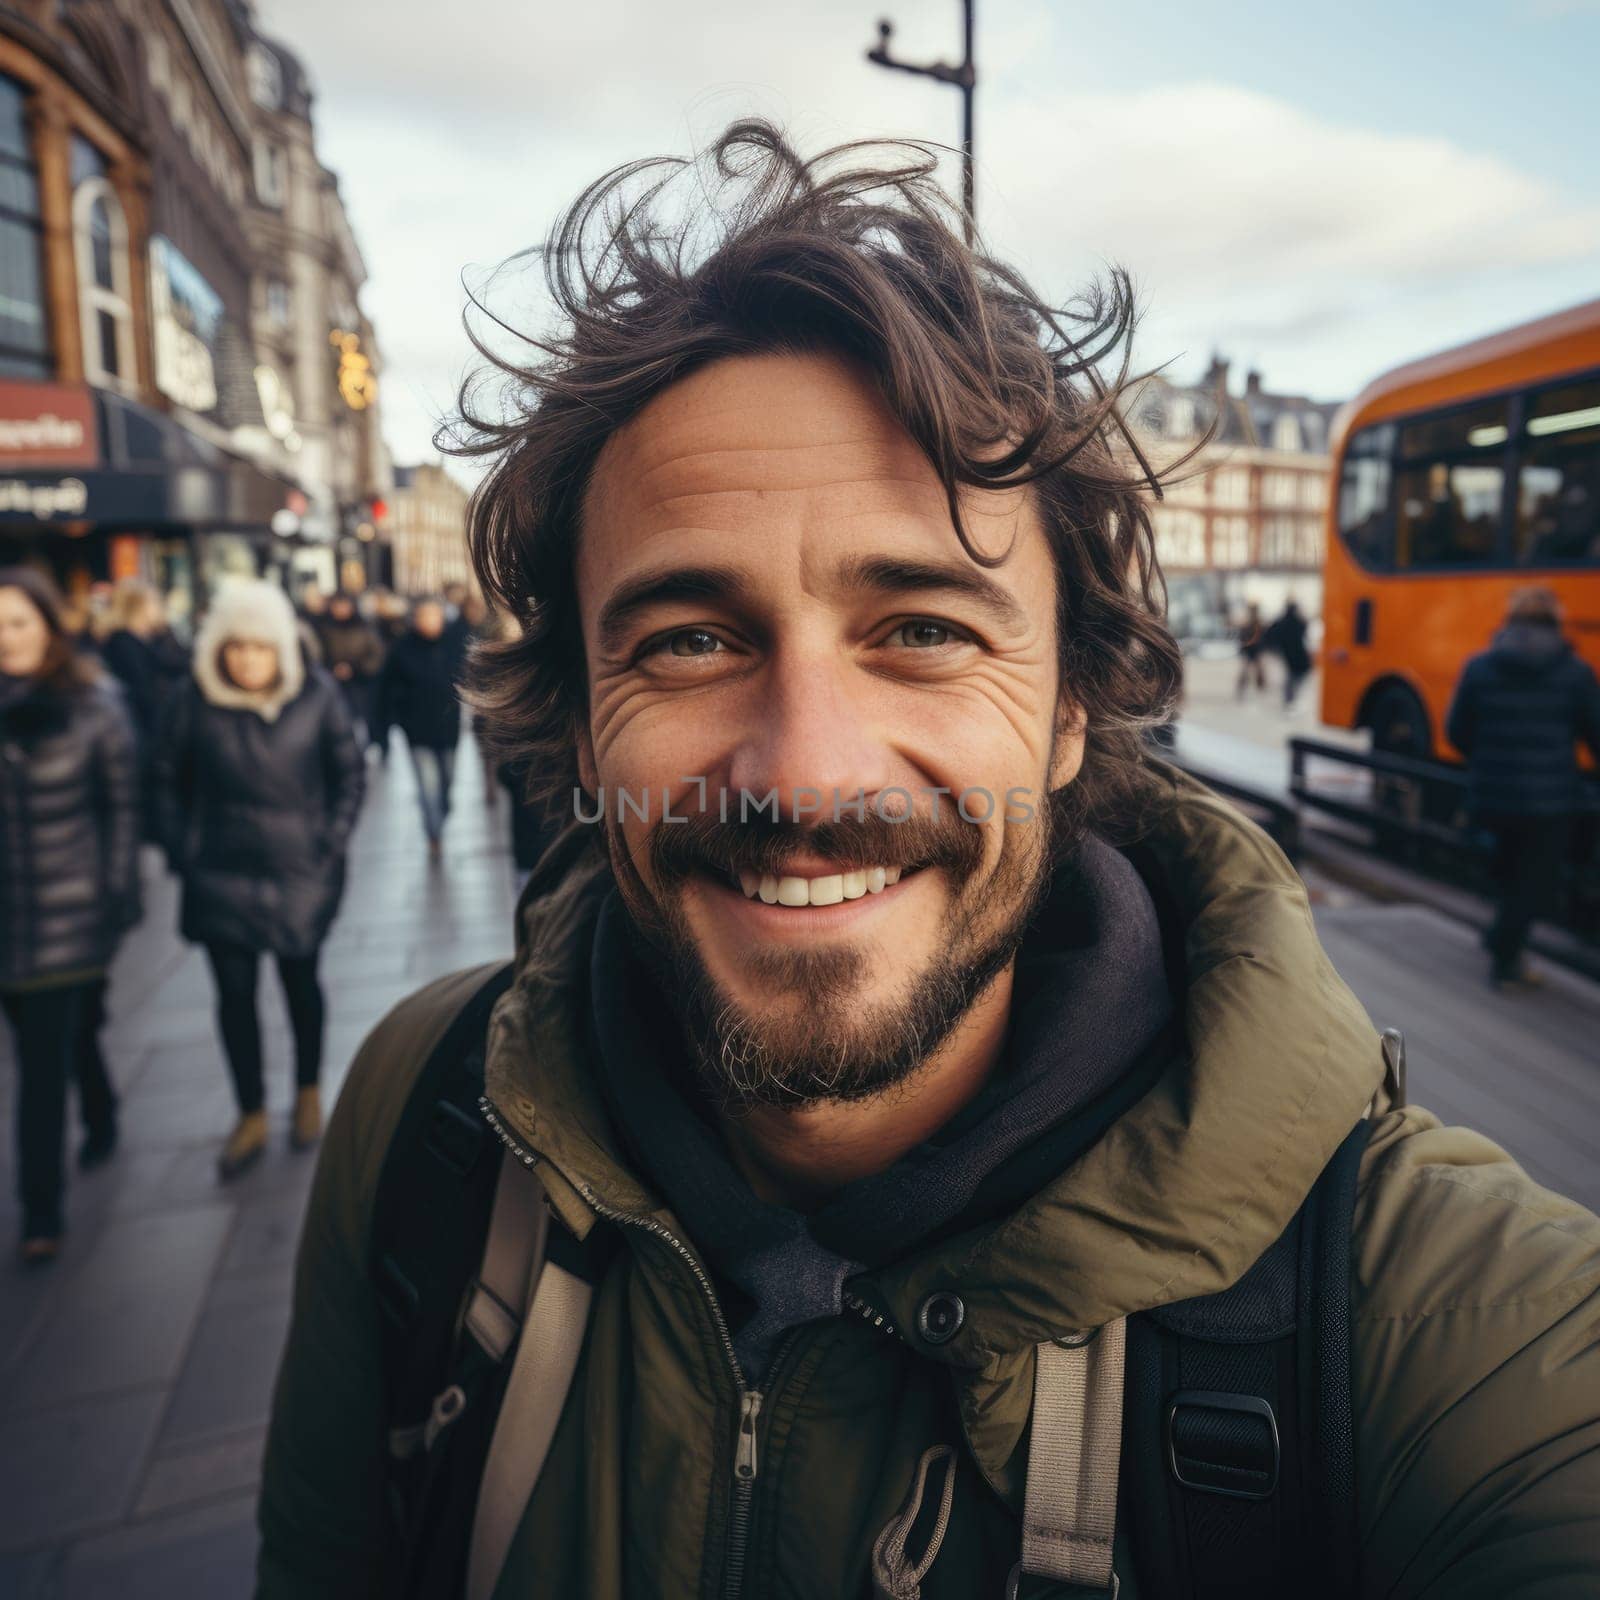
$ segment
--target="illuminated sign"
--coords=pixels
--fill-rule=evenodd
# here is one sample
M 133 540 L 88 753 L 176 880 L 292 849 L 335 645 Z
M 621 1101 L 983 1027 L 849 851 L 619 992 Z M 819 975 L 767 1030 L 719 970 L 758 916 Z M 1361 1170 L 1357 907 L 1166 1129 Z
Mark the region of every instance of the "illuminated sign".
M 370 360 L 361 350 L 359 334 L 336 329 L 329 334 L 330 343 L 338 353 L 337 380 L 340 396 L 352 410 L 361 411 L 373 404 L 377 396 L 377 379 Z
M 179 405 L 200 414 L 215 409 L 218 399 L 212 348 L 223 313 L 223 302 L 199 271 L 164 237 L 157 234 L 150 239 L 151 289 L 156 387 Z

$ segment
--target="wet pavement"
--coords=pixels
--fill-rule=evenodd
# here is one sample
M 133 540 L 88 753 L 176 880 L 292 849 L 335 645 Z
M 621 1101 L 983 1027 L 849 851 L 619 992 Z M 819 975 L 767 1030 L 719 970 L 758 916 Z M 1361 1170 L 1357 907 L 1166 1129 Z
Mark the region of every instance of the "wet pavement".
M 67 1252 L 52 1270 L 25 1274 L 15 1266 L 9 1104 L 0 1131 L 0 1594 L 3 1600 L 142 1600 L 248 1596 L 255 1555 L 254 1495 L 274 1374 L 288 1316 L 293 1256 L 314 1161 L 286 1144 L 292 1087 L 286 1018 L 273 974 L 261 978 L 273 1144 L 258 1168 L 226 1189 L 215 1181 L 214 1155 L 234 1120 L 231 1094 L 214 1036 L 210 982 L 202 954 L 177 941 L 174 885 L 147 863 L 149 915 L 115 970 L 106 1051 L 123 1097 L 123 1145 L 114 1164 L 71 1185 Z M 1484 959 L 1472 930 L 1420 905 L 1381 905 L 1311 877 L 1318 924 L 1334 959 L 1380 1026 L 1398 1025 L 1408 1037 L 1412 1099 L 1496 1136 L 1540 1179 L 1600 1207 L 1600 1050 L 1600 987 L 1555 969 L 1539 995 L 1499 996 L 1484 984 Z M 429 867 L 403 756 L 387 771 L 371 766 L 372 788 L 353 846 L 348 894 L 322 969 L 329 1002 L 328 1101 L 364 1033 L 391 1004 L 436 975 L 508 954 L 513 897 L 504 805 L 487 810 L 479 764 L 464 745 L 442 867 Z

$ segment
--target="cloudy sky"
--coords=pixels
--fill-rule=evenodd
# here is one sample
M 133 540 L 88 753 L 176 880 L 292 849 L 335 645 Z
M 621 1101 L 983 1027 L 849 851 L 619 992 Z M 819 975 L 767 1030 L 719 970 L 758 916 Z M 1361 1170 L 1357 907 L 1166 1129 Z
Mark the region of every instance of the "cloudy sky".
M 1110 260 L 1134 271 L 1146 311 L 1138 357 L 1191 378 L 1216 348 L 1278 389 L 1340 399 L 1395 362 L 1600 294 L 1600 109 L 1593 78 L 1600 51 L 1600 0 L 1347 0 L 1337 8 L 1260 0 L 1118 0 L 979 0 L 978 211 L 991 245 L 1057 296 Z M 541 239 L 559 210 L 596 174 L 641 154 L 689 153 L 733 118 L 756 111 L 783 123 L 807 151 L 853 136 L 959 137 L 958 93 L 866 63 L 880 10 L 896 19 L 895 52 L 918 61 L 960 55 L 957 0 L 586 0 L 257 0 L 261 26 L 300 54 L 313 81 L 320 151 L 337 174 L 370 270 L 363 298 L 386 360 L 385 424 L 397 461 L 425 459 L 471 354 L 461 329 L 462 281 Z M 535 299 L 495 302 L 536 320 Z

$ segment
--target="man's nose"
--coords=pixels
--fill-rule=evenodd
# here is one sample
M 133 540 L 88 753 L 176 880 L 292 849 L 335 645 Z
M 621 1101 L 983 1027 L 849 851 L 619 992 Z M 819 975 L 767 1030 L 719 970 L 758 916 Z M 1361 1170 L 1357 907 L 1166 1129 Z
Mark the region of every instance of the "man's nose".
M 784 651 L 772 657 L 729 766 L 729 787 L 760 799 L 775 790 L 780 814 L 785 821 L 831 820 L 836 810 L 862 793 L 869 798 L 891 783 L 891 753 L 875 727 L 864 686 L 851 683 L 847 658 L 839 650 L 822 647 L 810 652 Z

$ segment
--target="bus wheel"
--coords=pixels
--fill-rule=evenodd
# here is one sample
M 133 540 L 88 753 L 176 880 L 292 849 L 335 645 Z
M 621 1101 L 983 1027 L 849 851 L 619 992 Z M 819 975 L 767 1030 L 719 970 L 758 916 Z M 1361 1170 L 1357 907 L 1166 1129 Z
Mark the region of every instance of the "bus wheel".
M 1431 744 L 1426 710 L 1412 691 L 1400 685 L 1390 685 L 1381 690 L 1370 704 L 1365 721 L 1371 732 L 1373 751 L 1416 759 L 1427 759 Z M 1373 785 L 1373 800 L 1378 814 L 1411 823 L 1421 820 L 1427 803 L 1423 785 L 1412 779 L 1375 773 Z M 1404 848 L 1412 842 L 1407 835 L 1380 825 L 1376 833 L 1380 849 Z

